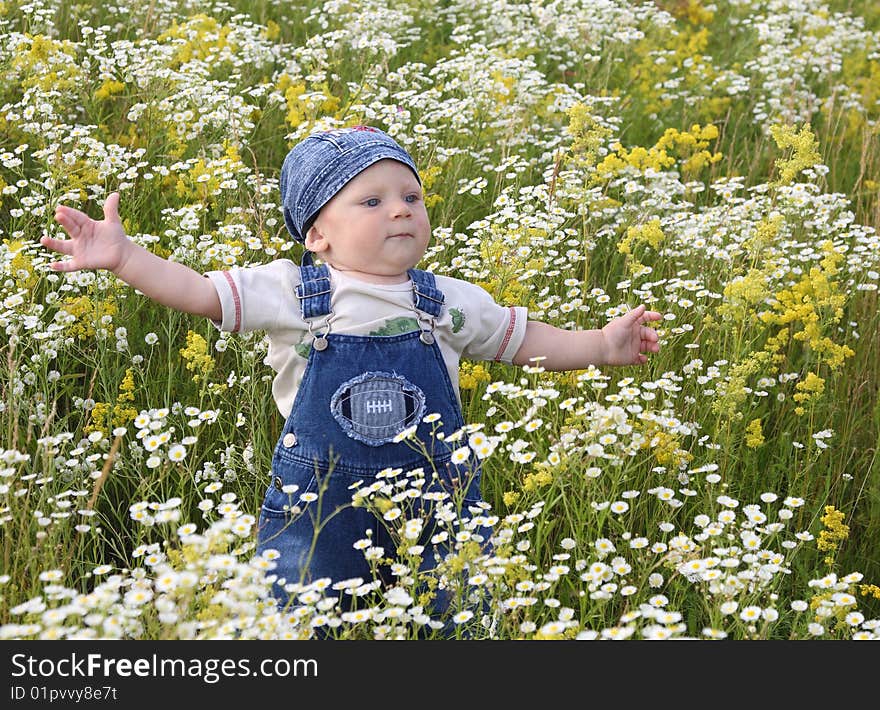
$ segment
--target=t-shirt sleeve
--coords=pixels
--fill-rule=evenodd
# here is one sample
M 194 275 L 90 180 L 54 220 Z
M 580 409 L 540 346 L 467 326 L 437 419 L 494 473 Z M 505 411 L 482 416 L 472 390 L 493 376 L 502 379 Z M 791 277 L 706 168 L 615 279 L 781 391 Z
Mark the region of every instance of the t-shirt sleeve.
M 211 321 L 218 330 L 225 332 L 247 332 L 259 330 L 271 330 L 275 328 L 282 305 L 300 282 L 298 269 L 295 264 L 286 260 L 279 260 L 270 263 L 252 267 L 235 268 L 222 271 L 210 271 L 204 274 L 215 286 L 221 305 L 222 321 Z
M 524 306 L 500 306 L 486 290 L 474 284 L 450 278 L 455 286 L 444 284 L 440 287 L 453 291 L 447 301 L 452 319 L 454 337 L 460 339 L 462 357 L 474 360 L 490 360 L 511 363 L 525 336 L 528 313 Z M 461 323 L 460 328 L 456 328 L 457 323 Z

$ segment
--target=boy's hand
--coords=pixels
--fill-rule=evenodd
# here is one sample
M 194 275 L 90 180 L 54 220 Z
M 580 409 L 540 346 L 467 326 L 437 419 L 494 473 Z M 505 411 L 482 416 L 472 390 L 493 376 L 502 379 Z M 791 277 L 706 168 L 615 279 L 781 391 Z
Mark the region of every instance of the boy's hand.
M 644 324 L 662 319 L 662 314 L 652 311 L 647 311 L 645 305 L 640 305 L 624 315 L 614 319 L 601 329 L 605 342 L 605 365 L 621 365 L 644 364 L 648 359 L 644 353 L 650 352 L 654 353 L 659 352 L 659 337 L 656 331 Z
M 55 219 L 71 238 L 64 241 L 45 236 L 39 240 L 43 246 L 73 258 L 63 261 L 50 263 L 50 267 L 56 271 L 69 272 L 84 269 L 105 269 L 116 272 L 122 267 L 131 244 L 124 231 L 119 217 L 118 208 L 120 196 L 118 192 L 114 192 L 106 200 L 103 207 L 104 219 L 100 221 L 94 220 L 81 211 L 61 205 L 56 208 Z

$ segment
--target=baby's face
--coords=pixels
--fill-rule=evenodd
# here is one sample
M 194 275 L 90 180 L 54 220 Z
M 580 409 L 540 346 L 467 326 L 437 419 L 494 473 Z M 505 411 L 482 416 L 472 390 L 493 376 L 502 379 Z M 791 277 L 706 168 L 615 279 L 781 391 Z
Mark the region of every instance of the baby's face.
M 383 159 L 368 167 L 349 182 L 322 208 L 307 236 L 306 247 L 337 269 L 348 272 L 363 280 L 378 283 L 397 283 L 407 280 L 406 271 L 421 260 L 429 242 L 431 231 L 420 184 L 410 168 L 396 160 Z

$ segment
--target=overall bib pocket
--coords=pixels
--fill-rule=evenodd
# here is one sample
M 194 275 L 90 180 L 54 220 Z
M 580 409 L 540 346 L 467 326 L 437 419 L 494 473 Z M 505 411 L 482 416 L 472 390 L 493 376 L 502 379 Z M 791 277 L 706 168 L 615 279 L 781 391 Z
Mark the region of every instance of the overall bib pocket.
M 264 496 L 261 513 L 267 517 L 287 517 L 296 516 L 304 513 L 317 497 L 318 491 L 318 483 L 314 470 L 309 467 L 295 464 L 285 461 L 276 455 L 273 460 L 272 476 Z

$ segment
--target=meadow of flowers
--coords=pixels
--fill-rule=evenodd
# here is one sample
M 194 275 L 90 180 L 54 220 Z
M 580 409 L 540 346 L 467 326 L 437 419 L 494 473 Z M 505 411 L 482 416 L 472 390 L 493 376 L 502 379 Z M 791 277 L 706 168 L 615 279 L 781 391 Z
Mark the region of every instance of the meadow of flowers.
M 13 639 L 402 638 L 430 638 L 451 625 L 461 637 L 506 639 L 880 639 L 880 348 L 877 294 L 880 264 L 880 5 L 869 0 L 513 0 L 141 1 L 0 1 L 0 638 Z M 478 282 L 502 304 L 527 305 L 532 316 L 566 328 L 596 328 L 640 301 L 661 312 L 661 351 L 644 366 L 555 373 L 488 362 L 464 362 L 460 374 L 466 425 L 456 456 L 482 465 L 485 507 L 468 508 L 437 499 L 427 521 L 417 505 L 430 472 L 389 470 L 353 493 L 352 504 L 370 506 L 390 529 L 399 549 L 383 550 L 368 537 L 355 543 L 376 566 L 394 552 L 393 585 L 374 578 L 295 584 L 290 608 L 278 611 L 269 595 L 274 561 L 255 555 L 255 526 L 282 420 L 273 402 L 263 335 L 222 335 L 209 323 L 155 305 L 106 272 L 54 273 L 38 238 L 62 233 L 52 216 L 62 202 L 98 216 L 103 198 L 118 189 L 126 233 L 153 251 L 202 271 L 301 255 L 283 227 L 276 178 L 289 147 L 316 127 L 379 125 L 408 147 L 420 165 L 435 237 L 421 267 Z M 454 551 L 427 577 L 417 571 L 429 548 L 415 543 L 428 523 Z M 429 615 L 430 596 L 442 586 L 458 600 L 448 619 Z M 314 501 L 294 500 L 307 515 Z

